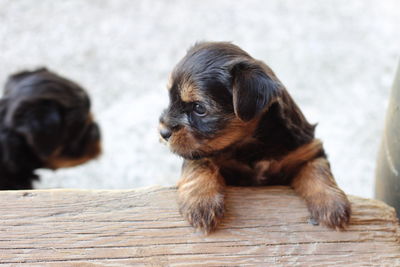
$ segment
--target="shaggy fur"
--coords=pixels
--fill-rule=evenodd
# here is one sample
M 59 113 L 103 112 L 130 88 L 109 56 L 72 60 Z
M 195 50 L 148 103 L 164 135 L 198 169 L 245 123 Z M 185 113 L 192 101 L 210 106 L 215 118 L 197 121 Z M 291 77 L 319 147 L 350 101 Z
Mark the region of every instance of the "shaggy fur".
M 297 193 L 305 199 L 313 220 L 337 229 L 342 229 L 348 224 L 351 211 L 349 202 L 345 194 L 338 187 L 333 177 L 321 142 L 313 137 L 315 126 L 309 123 L 277 77 L 267 65 L 253 58 L 240 48 L 230 43 L 209 42 L 196 44 L 177 65 L 172 73 L 169 88 L 170 104 L 160 117 L 160 135 L 172 151 L 185 159 L 182 170 L 182 177 L 178 185 L 180 209 L 184 217 L 195 227 L 207 232 L 212 231 L 223 216 L 224 206 L 224 185 L 246 186 L 261 185 L 291 185 Z
M 90 100 L 84 89 L 75 83 L 42 68 L 34 71 L 24 71 L 10 76 L 5 86 L 3 96 L 0 101 L 0 190 L 32 189 L 32 181 L 39 178 L 33 172 L 39 168 L 56 169 L 78 165 L 96 157 L 100 154 L 100 133 L 98 125 L 93 120 L 90 110 Z

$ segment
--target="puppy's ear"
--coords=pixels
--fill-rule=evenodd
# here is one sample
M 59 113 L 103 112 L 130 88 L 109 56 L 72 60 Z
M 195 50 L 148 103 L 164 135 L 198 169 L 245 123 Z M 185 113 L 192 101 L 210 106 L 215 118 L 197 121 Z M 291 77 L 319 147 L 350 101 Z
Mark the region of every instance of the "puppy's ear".
M 33 149 L 40 158 L 46 158 L 52 154 L 58 147 L 61 143 L 63 134 L 62 129 L 62 116 L 60 108 L 57 104 L 50 100 L 36 99 L 29 99 L 25 100 L 21 100 L 13 103 L 9 106 L 6 117 L 6 125 L 18 133 L 25 137 L 26 141 Z
M 261 113 L 267 106 L 270 101 L 276 96 L 279 86 L 278 82 L 271 79 L 266 72 L 263 66 L 255 60 L 246 59 L 238 62 L 234 63 L 231 69 L 233 92 L 233 101 L 234 111 L 237 117 L 244 121 L 249 121 Z
M 31 75 L 36 74 L 43 72 L 50 72 L 44 67 L 32 71 L 28 71 L 28 70 L 17 72 L 19 73 L 15 73 L 9 76 L 4 87 L 4 91 L 3 89 L 4 94 L 8 94 L 11 90 L 12 88 L 16 86 L 17 83 Z

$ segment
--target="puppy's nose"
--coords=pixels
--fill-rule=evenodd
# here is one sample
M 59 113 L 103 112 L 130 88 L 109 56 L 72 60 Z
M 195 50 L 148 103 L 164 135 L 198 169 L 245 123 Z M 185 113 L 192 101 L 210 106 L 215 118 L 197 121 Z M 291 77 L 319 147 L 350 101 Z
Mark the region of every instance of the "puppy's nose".
M 171 136 L 172 135 L 172 131 L 168 128 L 166 127 L 162 127 L 160 130 L 160 134 L 164 140 L 165 139 L 167 142 L 168 140 Z

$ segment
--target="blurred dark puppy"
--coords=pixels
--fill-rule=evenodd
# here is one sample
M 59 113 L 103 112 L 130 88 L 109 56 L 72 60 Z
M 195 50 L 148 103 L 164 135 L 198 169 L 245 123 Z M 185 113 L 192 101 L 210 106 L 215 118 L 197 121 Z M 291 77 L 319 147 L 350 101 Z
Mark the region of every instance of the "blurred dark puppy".
M 267 65 L 255 59 L 232 43 L 197 43 L 177 65 L 172 73 L 169 88 L 170 105 L 160 117 L 160 135 L 168 144 L 171 151 L 183 157 L 184 161 L 181 180 L 178 184 L 180 211 L 193 226 L 207 232 L 213 230 L 224 213 L 224 185 L 250 186 L 255 185 L 291 185 L 297 193 L 305 199 L 313 220 L 337 229 L 343 228 L 348 224 L 351 211 L 349 202 L 342 190 L 338 188 L 333 176 L 321 142 L 314 138 L 314 126 L 308 122 L 283 85 Z
M 0 101 L 0 189 L 6 190 L 23 189 L 31 189 L 33 180 L 38 178 L 34 173 L 35 169 L 42 168 L 55 169 L 79 165 L 98 156 L 101 150 L 100 143 L 100 133 L 98 125 L 93 120 L 90 110 L 90 101 L 86 92 L 77 84 L 42 68 L 35 71 L 25 71 L 10 76 L 5 86 L 4 94 Z

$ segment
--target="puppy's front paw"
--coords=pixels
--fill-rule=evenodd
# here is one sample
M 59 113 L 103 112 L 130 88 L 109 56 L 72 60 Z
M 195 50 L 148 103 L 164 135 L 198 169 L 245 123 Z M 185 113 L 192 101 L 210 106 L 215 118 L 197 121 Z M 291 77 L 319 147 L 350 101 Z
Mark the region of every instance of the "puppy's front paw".
M 333 196 L 327 195 L 320 196 L 320 198 L 314 200 L 309 204 L 309 208 L 311 215 L 311 221 L 315 224 L 321 223 L 329 227 L 337 230 L 341 230 L 345 229 L 348 224 L 350 219 L 351 209 L 350 203 L 345 195 L 337 195 Z
M 180 199 L 180 211 L 183 216 L 187 219 L 192 226 L 198 229 L 207 234 L 214 230 L 223 216 L 224 214 L 224 199 L 222 194 L 215 194 L 214 196 L 200 197 L 189 197 L 184 199 Z

